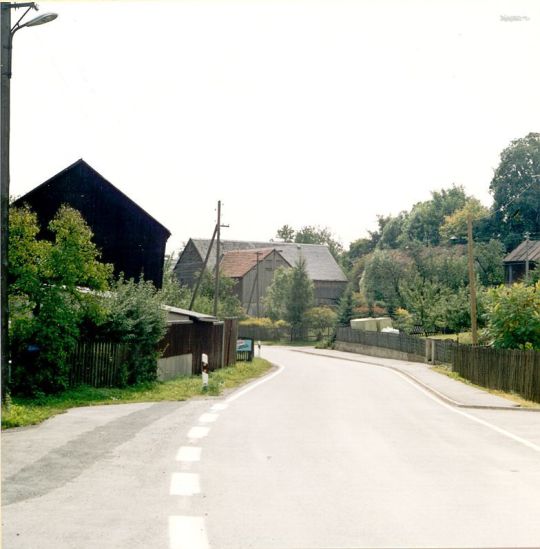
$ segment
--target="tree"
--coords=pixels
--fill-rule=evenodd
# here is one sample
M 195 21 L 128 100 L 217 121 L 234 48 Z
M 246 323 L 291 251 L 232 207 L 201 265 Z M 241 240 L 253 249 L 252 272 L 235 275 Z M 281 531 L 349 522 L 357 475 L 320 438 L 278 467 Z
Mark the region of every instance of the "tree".
M 306 311 L 305 316 L 305 321 L 308 327 L 316 331 L 317 333 L 316 340 L 321 340 L 324 334 L 324 332 L 335 326 L 337 318 L 337 314 L 330 307 L 324 306 L 314 307 Z
M 469 197 L 464 206 L 444 218 L 444 222 L 440 228 L 440 235 L 443 240 L 449 241 L 452 239 L 467 238 L 467 233 L 468 216 L 470 216 L 473 222 L 481 220 L 489 217 L 489 209 L 481 204 L 477 198 Z
M 289 243 L 294 242 L 295 232 L 293 228 L 288 225 L 284 225 L 279 229 L 277 230 L 276 237 L 284 242 Z
M 264 304 L 267 316 L 274 321 L 286 319 L 287 304 L 290 295 L 292 279 L 292 270 L 284 267 L 279 267 L 275 272 L 272 282 L 268 288 L 264 300 Z
M 402 244 L 412 241 L 422 242 L 425 245 L 438 245 L 440 241 L 440 235 L 439 230 L 447 216 L 464 207 L 467 199 L 463 187 L 459 186 L 454 186 L 449 189 L 438 191 L 433 191 L 431 200 L 415 204 L 409 214 L 403 222 L 403 227 Z
M 56 392 L 66 388 L 69 381 L 69 368 L 68 359 L 86 325 L 96 325 L 104 321 L 104 312 L 95 293 L 81 292 L 80 287 L 99 292 L 108 289 L 113 267 L 99 262 L 100 254 L 92 240 L 92 232 L 77 210 L 63 206 L 48 226 L 54 236 L 54 243 L 37 240 L 39 229 L 36 215 L 27 208 L 15 208 L 10 212 L 9 267 L 10 330 L 14 388 L 25 393 Z
M 533 286 L 529 286 L 522 284 L 515 284 L 510 287 L 502 286 L 490 289 L 488 293 L 487 314 L 486 312 L 488 334 L 493 339 L 493 347 L 511 349 L 531 349 L 540 350 L 540 281 Z
M 291 339 L 295 339 L 300 334 L 305 321 L 304 317 L 307 310 L 311 308 L 313 300 L 313 283 L 308 276 L 305 259 L 301 257 L 296 264 L 291 270 L 291 276 L 290 291 L 286 305 L 286 315 L 285 320 L 287 320 L 291 326 Z
M 361 278 L 360 286 L 364 293 L 369 304 L 373 305 L 377 303 L 387 308 L 391 315 L 396 308 L 404 306 L 400 288 L 400 282 L 408 275 L 412 265 L 411 259 L 402 250 L 376 250 L 369 258 Z
M 499 239 L 503 241 L 508 251 L 517 246 L 523 239 L 524 232 L 540 233 L 540 176 L 540 146 L 540 133 L 530 133 L 523 138 L 514 140 L 501 154 L 501 159 L 490 185 L 490 190 L 494 200 L 493 209 L 493 225 L 500 233 Z
M 166 312 L 161 308 L 162 300 L 159 292 L 151 282 L 142 280 L 136 282 L 132 279 L 126 281 L 121 277 L 114 285 L 111 293 L 106 302 L 108 310 L 107 319 L 102 331 L 108 337 L 120 342 L 128 343 L 130 347 L 129 357 L 126 366 L 125 383 L 132 384 L 157 380 L 157 360 L 159 355 L 157 345 L 166 332 Z
M 352 286 L 349 284 L 341 297 L 339 301 L 337 314 L 336 319 L 336 323 L 342 326 L 350 326 L 350 321 L 354 316 L 354 306 L 353 293 Z

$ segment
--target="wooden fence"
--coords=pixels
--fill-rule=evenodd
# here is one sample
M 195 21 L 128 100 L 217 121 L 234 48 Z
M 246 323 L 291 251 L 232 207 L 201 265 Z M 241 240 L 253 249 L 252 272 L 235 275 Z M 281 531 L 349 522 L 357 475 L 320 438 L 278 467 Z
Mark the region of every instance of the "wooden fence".
M 478 346 L 460 345 L 455 342 L 446 340 L 425 339 L 409 335 L 353 330 L 348 327 L 338 327 L 335 340 L 339 341 L 383 348 L 403 352 L 423 360 L 429 359 L 435 363 L 447 363 L 452 365 L 452 370 L 458 373 L 464 378 L 483 387 L 516 393 L 529 400 L 540 402 L 540 351 L 509 350 Z
M 516 393 L 529 400 L 540 402 L 540 351 L 526 351 L 488 348 L 464 345 L 456 346 L 454 353 L 453 370 L 457 372 L 463 377 L 478 385 L 493 389 Z
M 122 385 L 125 381 L 126 373 L 126 369 L 125 365 L 129 352 L 129 345 L 125 344 L 108 342 L 99 342 L 83 343 L 79 343 L 69 359 L 71 365 L 70 374 L 70 386 L 74 386 L 84 384 L 96 387 L 110 387 Z
M 349 327 L 338 327 L 336 331 L 336 340 L 351 343 L 355 343 L 368 346 L 381 347 L 413 355 L 424 358 L 426 351 L 425 340 L 420 338 L 402 333 L 397 334 L 371 331 L 354 330 Z

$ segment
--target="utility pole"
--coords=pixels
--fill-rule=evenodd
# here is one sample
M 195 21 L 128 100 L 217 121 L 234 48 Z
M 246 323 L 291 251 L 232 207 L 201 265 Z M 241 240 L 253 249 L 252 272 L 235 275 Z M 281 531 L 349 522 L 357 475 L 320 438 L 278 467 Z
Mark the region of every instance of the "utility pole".
M 472 225 L 472 216 L 468 213 L 467 220 L 468 243 L 467 247 L 468 251 L 468 262 L 469 280 L 470 294 L 471 328 L 472 344 L 476 346 L 478 342 L 477 329 L 477 316 L 476 297 L 475 280 L 474 265 L 473 248 Z
M 260 257 L 263 253 L 261 251 L 257 251 L 256 254 L 256 277 L 257 291 L 256 295 L 257 299 L 257 318 L 260 318 L 260 291 L 259 270 L 259 265 Z
M 528 283 L 529 279 L 529 259 L 530 253 L 529 255 L 530 245 L 530 233 L 526 231 L 524 235 L 526 240 L 525 252 L 526 256 L 525 257 L 525 282 Z
M 11 7 L 10 3 L 0 2 L 1 73 L 1 85 L 0 98 L 1 102 L 0 123 L 1 127 L 0 144 L 0 202 L 1 215 L 0 220 L 1 245 L 0 243 L 1 259 L 0 285 L 1 315 L 0 346 L 1 360 L 2 398 L 6 395 L 8 376 L 8 321 L 9 317 L 8 310 L 7 276 L 8 268 L 8 242 L 9 212 L 9 170 L 10 103 L 11 53 Z
M 219 291 L 219 272 L 220 250 L 220 239 L 221 217 L 221 201 L 218 200 L 216 233 L 217 237 L 215 271 L 215 284 L 214 307 L 213 312 L 214 316 L 217 316 L 218 309 Z

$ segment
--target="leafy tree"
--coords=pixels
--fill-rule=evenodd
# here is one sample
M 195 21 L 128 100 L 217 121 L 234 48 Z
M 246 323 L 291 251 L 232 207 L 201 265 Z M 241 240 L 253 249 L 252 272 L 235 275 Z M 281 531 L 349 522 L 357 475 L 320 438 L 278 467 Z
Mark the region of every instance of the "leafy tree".
M 487 330 L 493 341 L 493 346 L 497 348 L 518 349 L 531 349 L 540 350 L 540 281 L 533 286 L 529 286 L 522 284 L 515 284 L 510 287 L 502 286 L 488 290 L 487 319 Z
M 448 241 L 452 239 L 467 237 L 467 232 L 468 216 L 470 215 L 473 222 L 473 227 L 475 222 L 489 217 L 489 209 L 481 204 L 477 198 L 469 197 L 463 207 L 444 218 L 444 222 L 441 226 L 439 231 L 442 239 Z
M 504 272 L 503 261 L 505 254 L 505 249 L 503 243 L 498 240 L 491 239 L 487 242 L 475 243 L 474 250 L 475 262 L 478 267 L 476 270 L 478 274 L 481 284 L 485 286 L 496 286 L 504 283 Z
M 27 208 L 13 208 L 10 215 L 9 264 L 9 281 L 11 354 L 14 366 L 13 370 L 14 390 L 27 393 L 56 392 L 65 389 L 69 382 L 69 368 L 68 359 L 84 329 L 85 324 L 95 324 L 104 321 L 104 312 L 94 294 L 80 291 L 80 286 L 96 291 L 107 290 L 112 273 L 112 266 L 99 263 L 100 254 L 93 242 L 91 230 L 77 211 L 68 207 L 62 207 L 48 226 L 54 237 L 54 242 L 38 241 L 39 226 L 36 215 Z
M 360 238 L 349 244 L 349 249 L 342 254 L 341 259 L 341 264 L 346 271 L 351 271 L 356 262 L 361 258 L 372 252 L 375 246 L 369 238 Z
M 540 143 L 540 133 L 529 133 L 526 137 L 514 140 L 501 154 L 501 159 L 490 185 L 490 191 L 494 198 L 493 211 L 493 225 L 500 233 L 499 239 L 503 241 L 507 250 L 511 250 L 522 241 L 524 232 L 540 233 L 540 176 Z
M 275 272 L 272 282 L 268 288 L 264 300 L 265 309 L 268 317 L 274 321 L 287 318 L 287 305 L 291 291 L 292 277 L 292 270 L 284 267 L 279 267 Z
M 108 312 L 107 319 L 102 332 L 109 337 L 121 342 L 130 343 L 130 352 L 128 362 L 126 366 L 126 383 L 131 384 L 157 380 L 157 361 L 159 354 L 157 350 L 157 345 L 166 332 L 166 314 L 161 308 L 162 300 L 159 292 L 151 282 L 142 280 L 135 283 L 133 279 L 125 281 L 122 276 L 114 285 L 111 293 L 107 300 Z
M 360 283 L 361 288 L 365 295 L 370 305 L 377 303 L 387 307 L 390 315 L 399 307 L 404 307 L 403 299 L 401 295 L 400 282 L 409 275 L 409 272 L 413 263 L 409 257 L 403 251 L 397 250 L 376 250 L 369 258 L 363 273 Z
M 291 326 L 291 339 L 295 339 L 300 333 L 305 321 L 304 317 L 307 310 L 311 308 L 313 301 L 313 283 L 309 277 L 307 272 L 306 263 L 304 258 L 300 258 L 296 264 L 291 270 L 291 278 L 290 291 L 286 305 L 286 315 L 285 319 Z
M 401 247 L 403 231 L 408 216 L 407 212 L 400 212 L 396 217 L 390 216 L 385 219 L 376 248 L 385 249 L 396 249 Z
M 317 340 L 321 340 L 325 331 L 335 326 L 337 318 L 336 312 L 329 307 L 325 306 L 321 306 L 319 307 L 314 307 L 308 310 L 305 314 L 305 322 L 307 326 L 317 332 Z
M 284 225 L 279 229 L 277 230 L 276 237 L 277 238 L 284 242 L 289 243 L 294 242 L 295 234 L 295 230 L 291 227 L 288 225 Z
M 464 191 L 463 187 L 454 186 L 449 189 L 438 191 L 433 191 L 431 200 L 415 204 L 409 214 L 403 222 L 403 229 L 402 242 L 415 241 L 421 242 L 425 245 L 438 245 L 440 241 L 439 229 L 443 225 L 445 218 L 465 206 L 467 198 Z

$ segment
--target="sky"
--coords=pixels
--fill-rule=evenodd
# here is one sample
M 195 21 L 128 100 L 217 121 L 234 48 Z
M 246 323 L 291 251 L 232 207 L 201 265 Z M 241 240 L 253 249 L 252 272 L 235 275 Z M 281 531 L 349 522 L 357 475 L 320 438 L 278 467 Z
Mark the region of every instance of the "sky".
M 281 225 L 327 227 L 344 246 L 377 228 L 377 215 L 393 215 L 431 197 L 430 192 L 457 185 L 490 206 L 489 184 L 503 149 L 513 140 L 540 129 L 540 3 L 536 0 L 413 0 L 135 1 L 108 2 L 39 2 L 40 13 L 56 12 L 59 18 L 45 25 L 19 30 L 14 38 L 11 96 L 11 196 L 21 196 L 81 157 L 172 232 L 167 249 L 177 252 L 190 237 L 210 238 L 216 221 L 217 201 L 222 200 L 222 239 L 270 240 Z

